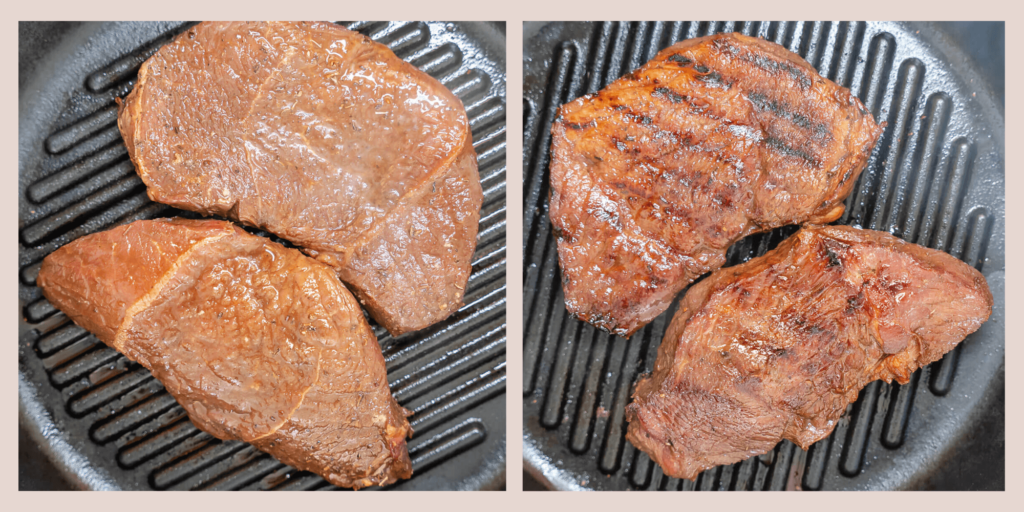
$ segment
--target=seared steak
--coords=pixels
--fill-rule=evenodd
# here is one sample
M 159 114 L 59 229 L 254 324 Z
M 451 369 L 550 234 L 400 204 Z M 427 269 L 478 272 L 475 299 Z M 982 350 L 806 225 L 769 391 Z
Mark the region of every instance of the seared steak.
M 661 344 L 653 373 L 639 382 L 627 411 L 629 441 L 652 457 L 672 477 L 694 479 L 702 470 L 767 452 L 785 437 L 805 449 L 830 433 L 849 404 L 866 384 L 877 379 L 907 383 L 915 370 L 938 359 L 988 319 L 994 301 L 983 276 L 977 270 L 947 254 L 901 241 L 887 233 L 844 227 L 806 227 L 767 254 L 737 266 L 717 271 L 688 291 Z
M 310 255 L 334 267 L 375 319 L 395 335 L 439 322 L 460 307 L 474 253 L 482 195 L 469 125 L 462 103 L 440 83 L 362 35 L 329 23 L 203 23 L 186 31 L 143 64 L 135 88 L 121 105 L 118 122 L 130 155 L 153 200 L 205 214 L 226 216 L 271 232 L 302 247 Z
M 602 90 L 563 105 L 552 130 L 550 215 L 557 239 L 566 306 L 575 316 L 616 334 L 629 336 L 666 309 L 677 293 L 702 274 L 723 266 L 727 247 L 747 235 L 790 224 L 831 222 L 843 214 L 844 203 L 882 130 L 851 92 L 818 75 L 809 64 L 777 44 L 737 34 L 724 34 L 683 41 L 660 52 L 652 61 Z
M 406 411 L 392 399 L 379 345 L 356 300 L 337 279 L 331 268 L 294 250 L 250 234 L 225 221 L 159 220 L 141 221 L 78 239 L 45 258 L 37 280 L 48 300 L 105 343 L 148 368 L 184 408 L 196 426 L 220 439 L 244 441 L 299 469 L 316 472 L 335 485 L 350 487 L 381 486 L 412 475 L 405 439 L 411 432 Z

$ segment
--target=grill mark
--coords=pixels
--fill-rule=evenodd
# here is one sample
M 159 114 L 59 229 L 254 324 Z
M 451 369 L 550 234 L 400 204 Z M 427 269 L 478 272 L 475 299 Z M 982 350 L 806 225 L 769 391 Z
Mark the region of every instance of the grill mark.
M 761 54 L 746 54 L 741 57 L 741 59 L 752 64 L 757 67 L 766 71 L 773 76 L 778 76 L 781 70 L 799 83 L 801 89 L 806 91 L 811 87 L 812 83 L 811 79 L 799 68 L 788 62 L 778 61 Z
M 669 99 L 673 104 L 677 104 L 689 101 L 689 97 L 685 95 L 681 95 L 666 87 L 659 87 L 654 89 L 652 96 L 655 97 L 664 97 Z
M 713 49 L 719 52 L 726 52 L 733 55 L 737 55 L 741 50 L 731 43 L 731 40 L 727 38 L 720 38 L 712 41 L 711 46 Z M 749 22 L 744 24 L 744 29 L 748 29 L 752 27 Z M 752 36 L 750 33 L 744 35 Z
M 802 159 L 810 165 L 815 167 L 820 166 L 820 162 L 812 155 L 798 148 L 792 147 L 782 140 L 774 137 L 766 137 L 761 141 L 767 146 L 784 155 L 797 157 Z M 681 148 L 715 155 L 718 161 L 723 161 L 719 151 L 705 148 L 702 144 L 693 144 L 694 133 L 673 132 L 659 130 L 655 137 L 667 135 L 678 141 Z M 623 116 L 632 121 L 646 126 L 652 123 L 651 118 L 646 115 L 638 113 L 625 105 L 620 105 L 613 108 L 614 110 L 621 112 Z M 691 107 L 690 114 L 721 122 L 721 118 L 712 114 L 705 108 L 699 108 L 691 103 Z M 626 146 L 615 139 L 615 146 L 620 151 L 626 151 Z M 685 101 L 692 101 L 692 98 L 683 96 Z M 778 108 L 776 103 L 775 108 L 782 112 L 786 112 Z M 767 101 L 762 94 L 761 98 Z
M 798 113 L 793 113 L 791 118 L 794 123 L 798 126 L 805 129 L 811 129 L 811 124 L 810 120 L 806 117 Z
M 768 97 L 768 95 L 759 91 L 752 91 L 747 96 L 748 100 L 757 108 L 761 111 L 766 111 L 782 119 L 788 120 L 797 126 L 806 130 L 811 131 L 814 138 L 820 141 L 832 140 L 828 127 L 825 123 L 812 124 L 810 119 L 776 100 Z
M 690 66 L 693 62 L 692 60 L 682 55 L 677 53 L 670 56 L 665 60 L 676 63 L 683 67 Z
M 789 146 L 785 141 L 774 137 L 768 137 L 764 139 L 764 143 L 769 147 L 784 155 L 797 157 L 802 159 L 810 165 L 816 167 L 820 165 L 818 161 L 811 155 L 800 149 Z
M 836 267 L 841 266 L 841 262 L 836 253 L 832 251 L 832 249 L 826 245 L 825 248 L 829 261 L 827 266 L 832 267 Z
M 732 87 L 733 81 L 729 81 L 725 80 L 720 72 L 714 70 L 703 64 L 698 64 L 692 68 L 700 74 L 694 77 L 696 80 L 710 86 L 724 89 L 728 89 Z
M 711 72 L 705 75 L 698 76 L 697 79 L 712 85 L 720 86 L 724 86 L 726 88 L 731 88 L 731 83 L 724 81 L 724 80 L 721 74 L 715 71 L 711 71 Z
M 709 110 L 706 105 L 695 104 L 692 97 L 669 91 L 691 107 L 689 111 L 690 115 L 698 116 L 713 121 L 722 121 L 721 117 L 713 114 Z M 647 126 L 651 125 L 654 122 L 648 113 L 635 110 L 627 105 L 619 105 L 612 108 L 616 111 L 632 122 Z M 651 96 L 656 97 L 668 96 L 666 94 L 658 94 L 657 88 Z M 686 138 L 692 138 L 692 133 L 690 137 L 678 137 L 680 141 Z M 674 99 L 668 98 L 673 103 L 677 103 Z M 659 130 L 659 132 L 664 132 L 664 130 Z
M 586 123 L 576 123 L 566 122 L 560 119 L 560 121 L 564 124 L 569 128 L 573 130 L 580 130 L 585 129 L 592 128 L 596 127 L 596 121 L 592 120 Z
M 781 72 L 790 76 L 804 91 L 809 90 L 813 83 L 812 79 L 805 70 L 787 61 L 774 59 L 765 55 L 744 51 L 732 44 L 732 40 L 723 38 L 713 41 L 711 47 L 718 52 L 733 55 L 740 55 L 740 59 L 766 71 L 773 76 L 779 76 Z M 693 68 L 702 73 L 709 73 L 696 78 L 710 84 L 728 88 L 732 87 L 732 82 L 725 81 L 720 73 L 710 70 L 706 65 L 698 65 Z

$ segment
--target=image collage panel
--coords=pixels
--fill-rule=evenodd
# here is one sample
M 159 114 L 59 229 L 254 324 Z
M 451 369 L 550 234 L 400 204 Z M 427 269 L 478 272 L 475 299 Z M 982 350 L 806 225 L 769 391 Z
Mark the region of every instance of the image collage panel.
M 523 25 L 524 131 L 523 459 L 526 488 L 569 490 L 797 490 L 1002 489 L 1004 480 L 1004 373 L 1005 191 L 1003 132 L 1003 23 L 725 22 L 529 22 Z

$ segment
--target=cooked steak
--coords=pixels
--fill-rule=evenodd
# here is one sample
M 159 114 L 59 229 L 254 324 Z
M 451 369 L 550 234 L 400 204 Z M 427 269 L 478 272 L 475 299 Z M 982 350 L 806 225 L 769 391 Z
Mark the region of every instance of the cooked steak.
M 45 258 L 37 280 L 48 300 L 102 341 L 150 370 L 182 406 L 196 426 L 220 439 L 245 441 L 294 467 L 318 473 L 333 484 L 349 487 L 384 485 L 412 475 L 405 439 L 411 432 L 405 411 L 391 396 L 381 349 L 357 302 L 328 267 L 295 250 L 247 233 L 225 221 L 178 220 L 140 221 L 76 240 Z
M 462 103 L 440 83 L 362 35 L 329 23 L 202 23 L 179 36 L 143 64 L 134 90 L 121 105 L 118 122 L 130 155 L 153 200 L 205 214 L 226 216 L 271 232 L 303 248 L 310 255 L 334 267 L 375 319 L 394 334 L 420 329 L 445 318 L 460 307 L 475 247 L 482 195 L 469 125 Z
M 734 267 L 719 270 L 689 289 L 661 344 L 653 373 L 639 382 L 627 411 L 629 441 L 652 457 L 672 477 L 695 479 L 701 470 L 768 452 L 784 437 L 805 449 L 831 432 L 844 411 L 866 384 L 877 379 L 907 383 L 915 370 L 938 359 L 988 319 L 994 301 L 983 276 L 977 270 L 947 254 L 901 241 L 887 233 L 844 227 L 806 227 L 767 254 Z
M 831 222 L 843 214 L 844 203 L 882 130 L 851 92 L 818 75 L 809 64 L 777 44 L 737 34 L 725 34 L 684 41 L 664 50 L 644 66 L 603 89 L 562 106 L 552 130 L 550 215 L 557 239 L 566 306 L 575 316 L 616 334 L 628 336 L 667 309 L 676 294 L 701 275 L 724 265 L 726 248 L 746 235 L 790 224 Z

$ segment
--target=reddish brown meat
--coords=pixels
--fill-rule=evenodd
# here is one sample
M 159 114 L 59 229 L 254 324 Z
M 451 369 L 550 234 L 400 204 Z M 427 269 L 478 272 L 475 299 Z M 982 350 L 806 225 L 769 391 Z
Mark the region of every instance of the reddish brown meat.
M 420 329 L 441 320 L 460 307 L 474 253 L 482 195 L 469 125 L 462 103 L 440 83 L 395 56 L 389 49 L 347 29 L 328 23 L 203 23 L 182 34 L 143 64 L 136 87 L 121 106 L 118 123 L 130 155 L 153 200 L 209 215 L 222 215 L 271 232 L 302 247 L 309 254 L 334 267 L 378 322 L 394 334 Z
M 222 440 L 242 440 L 299 469 L 315 472 L 337 485 L 351 487 L 387 484 L 412 475 L 405 439 L 411 432 L 404 410 L 391 397 L 380 347 L 357 303 L 330 268 L 291 249 L 247 233 L 225 221 L 160 220 L 140 221 L 76 240 L 45 258 L 37 280 L 48 300 L 105 343 L 148 368 L 184 408 L 196 426 Z
M 803 59 L 773 43 L 733 33 L 684 41 L 660 52 L 652 61 L 595 94 L 587 95 L 563 106 L 553 128 L 550 213 L 557 237 L 566 306 L 574 315 L 597 326 L 627 337 L 666 309 L 677 293 L 699 276 L 724 265 L 727 247 L 749 234 L 791 224 L 832 222 L 844 212 L 843 199 L 849 194 L 881 131 L 863 105 L 847 90 L 821 77 Z
M 913 371 L 938 359 L 988 319 L 994 301 L 984 278 L 977 270 L 947 254 L 901 241 L 887 233 L 844 227 L 806 227 L 766 255 L 737 266 L 717 271 L 688 291 L 660 347 L 653 374 L 639 382 L 627 411 L 629 440 L 662 466 L 667 476 L 694 479 L 702 469 L 735 462 L 769 451 L 784 437 L 804 448 L 830 434 L 840 416 L 867 383 L 879 379 L 907 383 Z

